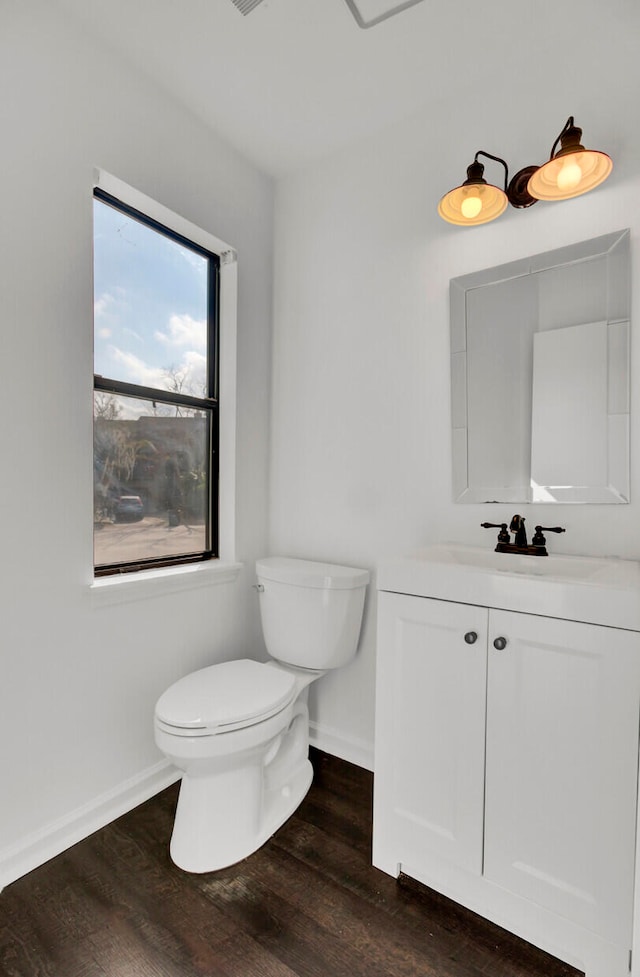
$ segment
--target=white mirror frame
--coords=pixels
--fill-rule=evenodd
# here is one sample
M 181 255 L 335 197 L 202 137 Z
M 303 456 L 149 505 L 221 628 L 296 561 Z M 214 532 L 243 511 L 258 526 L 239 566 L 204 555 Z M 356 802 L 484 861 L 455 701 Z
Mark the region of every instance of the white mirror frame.
M 628 229 L 450 280 L 452 447 L 454 501 L 464 503 L 503 502 L 624 503 L 629 502 L 629 363 L 631 287 L 630 266 L 630 233 Z M 601 376 L 596 377 L 593 410 L 601 404 L 600 444 L 583 436 L 584 446 L 601 460 L 596 464 L 582 464 L 574 484 L 535 484 L 532 478 L 531 464 L 540 465 L 540 445 L 532 447 L 532 422 L 540 429 L 541 419 L 548 415 L 548 405 L 534 399 L 551 381 L 534 380 L 534 335 L 554 331 L 568 335 L 604 336 Z M 475 310 L 479 301 L 498 294 L 533 295 L 526 308 L 516 306 L 509 310 L 508 335 L 519 342 L 520 357 L 503 355 L 495 341 L 471 330 L 482 328 Z M 477 355 L 471 360 L 472 351 L 483 348 L 485 363 L 494 364 L 494 374 L 478 375 Z M 566 376 L 565 397 L 579 385 L 579 378 Z M 490 403 L 483 418 L 483 402 L 496 398 L 496 390 L 504 402 Z M 566 346 L 559 336 L 550 341 L 560 349 Z M 517 390 L 519 403 L 512 406 L 508 399 Z M 551 466 L 548 457 L 544 465 L 549 483 Z M 581 439 L 579 433 L 571 442 L 574 449 Z M 565 471 L 555 482 L 568 482 Z M 558 369 L 555 382 L 565 374 Z

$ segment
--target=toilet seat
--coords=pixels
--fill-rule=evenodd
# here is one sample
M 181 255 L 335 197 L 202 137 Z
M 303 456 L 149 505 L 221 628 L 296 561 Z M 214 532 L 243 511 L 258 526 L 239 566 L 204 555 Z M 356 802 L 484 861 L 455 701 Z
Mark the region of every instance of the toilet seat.
M 248 658 L 209 666 L 183 677 L 163 693 L 156 705 L 156 724 L 173 735 L 194 736 L 214 735 L 254 725 L 275 715 L 289 705 L 296 695 L 296 682 L 294 674 Z

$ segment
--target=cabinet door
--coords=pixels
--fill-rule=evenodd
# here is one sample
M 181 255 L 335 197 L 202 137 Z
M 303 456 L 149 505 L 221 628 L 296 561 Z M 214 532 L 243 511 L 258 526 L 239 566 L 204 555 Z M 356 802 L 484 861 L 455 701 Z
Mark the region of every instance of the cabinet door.
M 633 632 L 500 611 L 490 611 L 487 722 L 485 857 L 485 877 L 623 946 L 630 946 L 631 935 L 638 749 L 640 661 L 639 636 Z M 497 636 L 507 639 L 505 650 L 496 650 L 492 643 Z
M 427 872 L 431 854 L 480 874 L 482 863 L 487 611 L 483 608 L 382 592 L 379 596 L 374 831 L 374 864 L 395 874 L 400 863 Z M 473 632 L 478 637 L 468 644 Z

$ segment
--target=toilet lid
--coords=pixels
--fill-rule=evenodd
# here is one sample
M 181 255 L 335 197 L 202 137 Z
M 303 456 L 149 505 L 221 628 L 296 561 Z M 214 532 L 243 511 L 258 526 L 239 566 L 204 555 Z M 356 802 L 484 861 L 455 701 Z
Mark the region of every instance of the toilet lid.
M 229 726 L 249 725 L 276 714 L 290 702 L 295 693 L 295 679 L 293 675 L 276 667 L 252 660 L 243 659 L 209 666 L 185 676 L 165 691 L 156 704 L 156 717 L 164 723 L 184 729 L 207 729 L 210 733 L 223 732 Z

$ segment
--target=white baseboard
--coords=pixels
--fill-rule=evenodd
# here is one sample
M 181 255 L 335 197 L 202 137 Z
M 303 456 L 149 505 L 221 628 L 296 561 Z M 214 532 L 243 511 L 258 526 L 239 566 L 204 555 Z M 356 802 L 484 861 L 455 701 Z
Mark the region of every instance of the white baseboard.
M 163 760 L 59 819 L 28 835 L 16 844 L 0 850 L 0 893 L 3 888 L 145 801 L 178 780 L 180 772 L 167 761 Z M 373 746 L 365 741 L 349 736 L 334 728 L 310 721 L 310 744 L 318 749 L 369 770 L 373 770 Z
M 145 801 L 180 778 L 180 772 L 166 760 L 162 760 L 88 803 L 27 836 L 19 842 L 0 851 L 0 891 L 9 884 Z
M 363 740 L 345 735 L 342 731 L 310 720 L 309 727 L 309 737 L 311 745 L 327 753 L 345 760 L 370 771 L 374 770 L 374 753 L 373 744 Z

